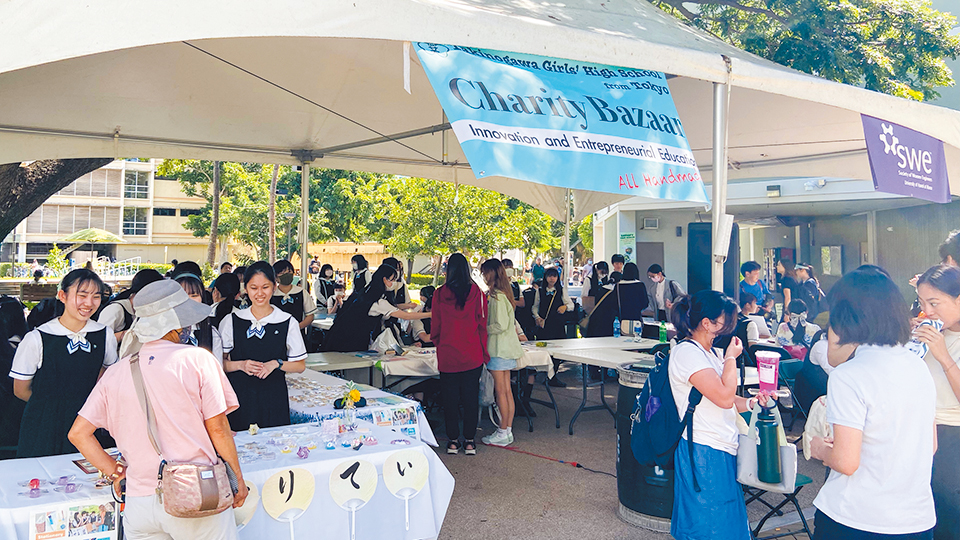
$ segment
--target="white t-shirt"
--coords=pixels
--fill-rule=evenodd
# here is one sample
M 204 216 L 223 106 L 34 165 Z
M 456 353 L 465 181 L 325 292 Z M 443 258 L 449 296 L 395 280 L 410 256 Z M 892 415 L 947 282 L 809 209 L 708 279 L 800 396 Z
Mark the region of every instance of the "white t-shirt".
M 936 420 L 937 424 L 953 426 L 960 426 L 960 403 L 953 390 L 940 363 L 934 357 L 932 353 L 928 352 L 924 360 L 930 371 L 934 381 L 937 396 L 936 405 Z M 960 360 L 960 333 L 944 329 L 942 331 L 949 355 L 955 362 Z
M 125 316 L 125 312 L 133 313 L 132 305 L 129 299 L 122 299 L 111 303 L 102 310 L 97 320 L 111 329 L 115 332 L 121 332 L 124 328 Z
M 684 340 L 675 346 L 671 352 L 669 364 L 669 378 L 673 395 L 679 414 L 684 414 L 688 405 L 689 394 L 693 386 L 689 380 L 693 374 L 705 369 L 712 369 L 721 377 L 723 368 L 723 358 L 714 352 L 706 352 L 701 345 L 691 340 Z M 722 409 L 704 396 L 696 408 L 693 417 L 693 442 L 734 455 L 737 453 L 739 432 L 736 426 L 736 413 L 734 408 Z M 686 439 L 686 429 L 682 435 Z
M 68 336 L 73 333 L 63 326 L 58 319 L 54 319 L 26 334 L 17 348 L 9 375 L 12 379 L 25 380 L 31 380 L 42 365 L 43 353 L 43 347 L 41 331 L 51 335 Z M 107 367 L 117 362 L 118 358 L 118 347 L 114 333 L 109 328 L 106 334 L 103 367 Z M 85 337 L 89 333 L 105 328 L 104 324 L 89 319 L 79 334 Z M 65 349 L 62 354 L 69 356 Z
M 827 399 L 827 422 L 863 431 L 859 468 L 850 477 L 833 470 L 813 503 L 817 508 L 836 522 L 858 530 L 889 535 L 922 532 L 934 527 L 936 520 L 931 487 L 931 476 L 936 398 L 933 379 L 923 361 L 904 347 L 863 346 L 858 348 L 853 358 L 837 367 L 829 377 Z
M 306 359 L 307 354 L 299 324 L 292 316 L 272 305 L 273 311 L 265 317 L 258 321 L 252 313 L 250 308 L 243 309 L 228 315 L 222 320 L 219 329 L 224 354 L 230 353 L 234 347 L 233 322 L 233 317 L 235 317 L 263 325 L 281 323 L 287 320 L 288 326 L 286 341 L 288 357 L 286 361 L 298 361 Z
M 810 348 L 810 361 L 814 364 L 820 366 L 828 376 L 835 368 L 829 364 L 827 355 L 828 345 L 826 337 L 823 337 Z

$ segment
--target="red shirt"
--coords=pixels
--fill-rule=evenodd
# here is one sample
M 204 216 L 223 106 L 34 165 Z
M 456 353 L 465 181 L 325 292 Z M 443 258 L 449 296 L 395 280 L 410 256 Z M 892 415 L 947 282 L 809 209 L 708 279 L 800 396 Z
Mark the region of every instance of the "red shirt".
M 441 286 L 436 292 L 433 300 L 431 329 L 430 336 L 437 348 L 438 368 L 440 372 L 455 373 L 475 369 L 488 361 L 486 308 L 483 294 L 476 284 L 472 284 L 463 309 L 458 309 L 454 292 L 448 286 Z

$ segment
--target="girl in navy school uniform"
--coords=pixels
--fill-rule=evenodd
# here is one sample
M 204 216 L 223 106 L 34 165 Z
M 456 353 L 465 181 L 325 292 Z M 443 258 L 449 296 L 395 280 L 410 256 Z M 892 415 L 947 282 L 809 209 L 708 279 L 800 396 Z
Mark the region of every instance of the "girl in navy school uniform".
M 117 361 L 118 348 L 114 333 L 104 325 L 90 319 L 100 306 L 103 284 L 98 274 L 86 269 L 76 269 L 67 274 L 61 282 L 57 295 L 65 310 L 61 316 L 38 327 L 26 335 L 17 350 L 10 373 L 14 381 L 14 395 L 26 402 L 16 457 L 35 457 L 73 453 L 78 450 L 67 440 L 67 434 L 82 406 L 105 369 Z
M 290 425 L 290 415 L 285 373 L 299 373 L 304 371 L 307 354 L 297 319 L 270 303 L 276 287 L 276 277 L 272 266 L 263 260 L 248 267 L 244 277 L 246 292 L 251 303 L 250 307 L 225 316 L 220 325 L 224 354 L 224 370 L 237 395 L 241 407 L 227 416 L 233 431 L 247 430 L 252 423 L 262 427 Z

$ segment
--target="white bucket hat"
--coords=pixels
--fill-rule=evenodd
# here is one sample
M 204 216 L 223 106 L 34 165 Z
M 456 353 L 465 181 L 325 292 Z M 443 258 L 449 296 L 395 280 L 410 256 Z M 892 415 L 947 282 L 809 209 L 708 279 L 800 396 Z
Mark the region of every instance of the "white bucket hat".
M 211 310 L 210 306 L 192 300 L 175 280 L 161 280 L 147 285 L 136 294 L 133 304 L 136 318 L 123 340 L 120 355 L 124 357 L 139 351 L 141 344 L 160 339 L 171 331 L 191 326 L 200 322 L 210 316 Z

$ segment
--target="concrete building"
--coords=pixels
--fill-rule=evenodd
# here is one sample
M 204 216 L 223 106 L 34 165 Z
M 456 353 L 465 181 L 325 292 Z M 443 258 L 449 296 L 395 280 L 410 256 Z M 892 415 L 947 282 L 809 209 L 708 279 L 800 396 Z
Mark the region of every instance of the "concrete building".
M 163 263 L 173 259 L 202 261 L 206 260 L 208 239 L 195 237 L 184 225 L 190 215 L 200 212 L 207 202 L 203 198 L 189 197 L 182 192 L 178 181 L 157 176 L 156 167 L 161 160 L 118 160 L 81 177 L 49 199 L 17 227 L 4 243 L 4 262 L 15 258 L 18 262 L 43 261 L 55 242 L 63 249 L 70 247 L 61 240 L 73 232 L 89 228 L 100 228 L 118 235 L 125 241 L 120 244 L 86 245 L 69 255 L 77 262 L 86 262 L 92 251 L 97 257 L 108 256 L 119 261 L 139 257 L 141 262 Z

